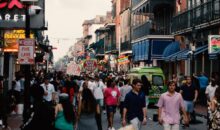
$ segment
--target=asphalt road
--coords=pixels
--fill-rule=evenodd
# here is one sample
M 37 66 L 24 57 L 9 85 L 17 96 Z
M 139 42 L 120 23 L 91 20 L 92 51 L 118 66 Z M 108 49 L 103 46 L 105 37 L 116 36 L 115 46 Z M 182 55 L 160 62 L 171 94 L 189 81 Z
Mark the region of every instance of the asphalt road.
M 153 119 L 153 114 L 158 112 L 156 111 L 158 110 L 150 108 L 152 109 L 148 109 L 147 117 L 148 115 L 147 125 L 143 126 L 142 129 L 143 130 L 163 130 L 163 128 L 162 126 L 157 123 L 159 122 L 155 122 L 151 119 Z M 11 115 L 8 120 L 8 121 L 10 128 L 11 129 L 2 129 L 0 126 L 0 130 L 20 130 L 19 127 L 22 123 L 22 119 L 21 115 Z M 190 124 L 190 126 L 191 127 L 183 129 L 181 126 L 180 130 L 207 130 L 206 123 L 206 119 L 203 117 L 201 117 L 197 116 L 197 122 L 194 124 Z M 117 111 L 114 118 L 114 126 L 116 130 L 120 128 L 121 126 L 121 120 L 120 115 L 118 109 Z M 103 130 L 107 130 L 107 118 L 106 114 L 102 114 L 102 118 Z

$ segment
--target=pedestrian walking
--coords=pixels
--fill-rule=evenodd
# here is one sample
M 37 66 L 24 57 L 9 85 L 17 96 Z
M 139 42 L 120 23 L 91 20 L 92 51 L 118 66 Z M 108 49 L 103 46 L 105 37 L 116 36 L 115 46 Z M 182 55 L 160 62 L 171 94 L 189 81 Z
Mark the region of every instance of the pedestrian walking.
M 186 112 L 184 106 L 184 102 L 182 97 L 180 93 L 175 92 L 176 86 L 176 82 L 174 81 L 169 81 L 167 85 L 168 87 L 168 91 L 162 94 L 159 99 L 157 106 L 159 107 L 158 112 L 158 120 L 161 125 L 163 125 L 164 129 L 165 130 L 179 130 L 180 116 L 180 109 L 183 113 L 184 124 L 188 124 L 188 121 Z
M 116 111 L 116 107 L 118 106 L 119 102 L 120 93 L 118 88 L 116 87 L 115 82 L 111 79 L 110 78 L 107 82 L 107 87 L 104 92 L 104 96 L 106 107 L 107 114 L 108 124 L 108 130 L 115 130 L 114 126 L 113 128 L 113 123 L 114 115 Z
M 192 78 L 190 76 L 186 76 L 186 83 L 182 86 L 181 87 L 180 94 L 181 92 L 184 101 L 185 107 L 187 114 L 187 120 L 188 118 L 190 122 L 191 120 L 191 116 L 189 115 L 193 112 L 194 108 L 194 104 L 197 100 L 198 95 L 198 91 L 194 84 L 192 82 Z
M 195 76 L 195 78 L 197 78 L 199 82 L 200 87 L 199 94 L 199 98 L 201 105 L 202 105 L 206 106 L 207 105 L 207 101 L 205 93 L 206 89 L 206 88 L 208 85 L 208 79 L 202 71 L 199 76 Z
M 214 98 L 216 89 L 219 87 L 216 83 L 215 79 L 211 79 L 211 83 L 206 87 L 205 95 L 206 93 L 207 101 L 209 102 Z
M 141 90 L 144 92 L 145 96 L 146 103 L 146 107 L 148 107 L 149 103 L 149 96 L 148 98 L 149 94 L 149 90 L 151 89 L 151 85 L 148 79 L 145 75 L 142 75 L 141 77 L 142 85 Z
M 101 109 L 103 105 L 104 100 L 103 102 L 104 97 L 103 93 L 104 85 L 99 81 L 99 77 L 97 75 L 95 78 L 95 82 L 94 91 L 93 93 L 98 105 L 99 105 L 100 113 L 98 114 L 96 114 L 96 119 L 98 127 L 98 130 L 102 130 L 102 124 L 101 120 L 102 122 L 101 115 L 101 111 L 102 113 Z
M 96 123 L 95 114 L 98 113 L 98 114 L 100 113 L 99 106 L 96 102 L 95 98 L 93 94 L 90 89 L 87 88 L 89 87 L 85 87 L 84 89 L 83 87 L 82 93 L 81 93 L 79 102 L 78 107 L 78 111 L 77 122 L 76 129 L 79 130 L 98 130 L 97 121 Z M 82 83 L 85 84 L 85 83 L 86 82 Z
M 63 93 L 59 95 L 59 103 L 56 105 L 55 110 L 55 129 L 60 130 L 73 130 L 74 126 L 74 120 L 75 116 L 73 106 L 70 102 L 69 97 L 69 95 L 65 93 Z
M 41 86 L 37 85 L 33 87 L 31 93 L 33 97 L 34 101 L 33 106 L 33 110 L 29 119 L 21 126 L 21 130 L 54 130 L 53 126 L 54 116 L 54 109 L 52 107 L 48 106 L 48 104 L 43 98 L 43 96 L 45 92 L 43 88 Z
M 124 85 L 121 87 L 120 92 L 121 96 L 120 94 L 120 108 L 121 120 L 123 118 L 123 114 L 124 104 L 125 97 L 127 94 L 128 93 L 132 90 L 132 88 L 129 84 L 129 79 L 125 79 L 124 81 Z
M 55 95 L 55 90 L 53 85 L 49 82 L 49 77 L 46 76 L 44 79 L 44 83 L 40 85 L 44 90 L 44 97 L 43 97 L 49 106 L 52 106 L 53 104 L 54 98 L 55 100 L 55 96 L 54 93 Z
M 219 130 L 220 128 L 220 87 L 218 87 L 215 92 L 215 96 L 214 97 L 209 104 L 208 110 L 209 114 L 209 121 L 210 119 L 209 126 L 209 130 Z
M 144 125 L 146 125 L 147 120 L 146 117 L 147 110 L 146 106 L 145 95 L 141 90 L 142 84 L 141 80 L 137 79 L 134 79 L 132 83 L 132 91 L 129 92 L 125 97 L 123 113 L 122 125 L 125 126 L 127 121 L 134 126 L 135 130 L 141 130 L 141 124 Z

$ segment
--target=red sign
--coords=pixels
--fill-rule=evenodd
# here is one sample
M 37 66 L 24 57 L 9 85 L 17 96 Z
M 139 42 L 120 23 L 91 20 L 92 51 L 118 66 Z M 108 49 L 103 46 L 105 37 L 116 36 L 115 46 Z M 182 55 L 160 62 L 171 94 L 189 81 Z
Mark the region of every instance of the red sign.
M 20 9 L 22 9 L 24 7 L 22 3 L 17 0 L 11 0 L 11 2 L 1 2 L 1 0 L 0 1 L 0 9 L 5 8 L 7 5 L 9 9 L 11 9 L 15 6 Z
M 97 61 L 95 60 L 86 60 L 83 65 L 84 69 L 87 71 L 91 71 L 92 72 L 96 70 L 97 68 Z
M 23 39 L 25 40 L 20 40 L 19 45 L 18 61 L 20 64 L 34 64 L 34 58 L 35 44 L 34 39 Z

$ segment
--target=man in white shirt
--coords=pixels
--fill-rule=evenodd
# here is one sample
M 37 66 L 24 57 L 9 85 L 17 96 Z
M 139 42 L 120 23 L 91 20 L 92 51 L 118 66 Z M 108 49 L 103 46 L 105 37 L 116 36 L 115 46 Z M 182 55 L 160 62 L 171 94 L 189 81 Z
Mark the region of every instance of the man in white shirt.
M 44 79 L 44 83 L 39 86 L 43 87 L 44 91 L 44 95 L 43 98 L 47 101 L 49 105 L 53 105 L 52 104 L 54 100 L 55 95 L 55 91 L 54 87 L 49 81 L 49 77 L 45 77 Z
M 214 96 L 216 89 L 219 87 L 216 83 L 215 79 L 211 79 L 211 83 L 206 87 L 205 95 L 206 94 L 208 102 L 212 101 L 211 100 Z

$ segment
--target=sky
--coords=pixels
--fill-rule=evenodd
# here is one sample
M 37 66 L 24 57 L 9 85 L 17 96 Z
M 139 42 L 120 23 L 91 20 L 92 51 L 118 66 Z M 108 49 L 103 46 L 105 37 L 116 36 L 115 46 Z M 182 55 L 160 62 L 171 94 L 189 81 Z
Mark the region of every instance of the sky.
M 58 49 L 53 50 L 55 63 L 59 59 L 66 55 L 69 48 L 72 44 L 73 46 L 76 41 L 76 38 L 79 38 L 83 36 L 82 28 L 82 24 L 84 20 L 89 20 L 95 18 L 96 15 L 106 15 L 106 11 L 111 11 L 111 0 L 45 0 L 45 14 L 46 20 L 48 23 L 48 30 L 44 33 L 49 36 L 50 45 L 51 45 L 57 48 Z

